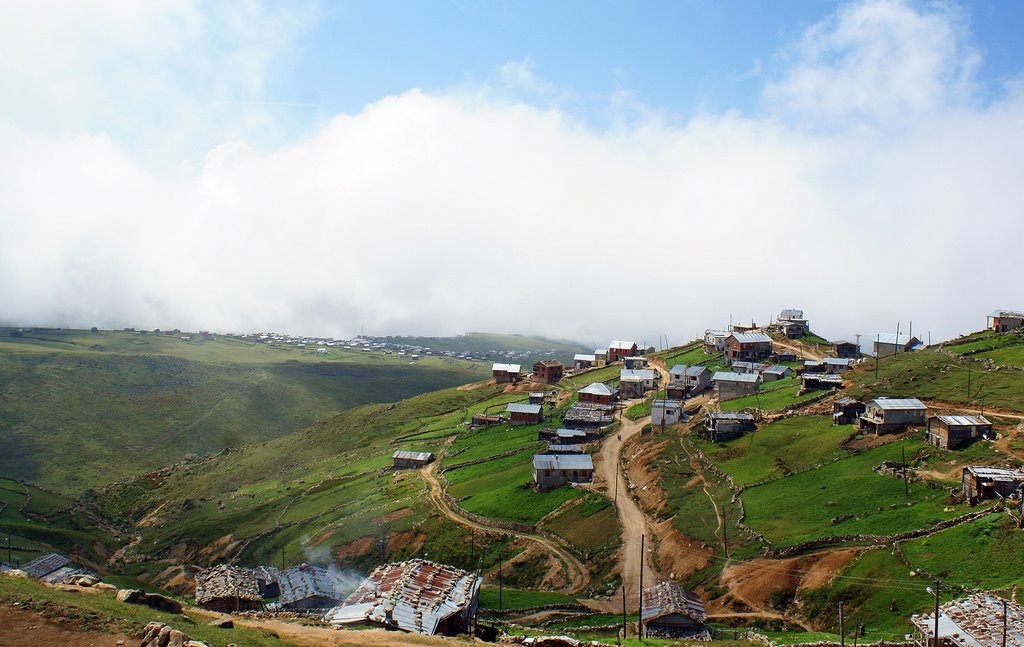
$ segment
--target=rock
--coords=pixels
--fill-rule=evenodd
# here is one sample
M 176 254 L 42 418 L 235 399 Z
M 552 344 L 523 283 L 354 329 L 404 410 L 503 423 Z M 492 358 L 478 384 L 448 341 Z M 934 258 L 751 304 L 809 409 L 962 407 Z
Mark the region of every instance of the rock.
M 190 637 L 178 630 L 172 630 L 168 633 L 169 637 L 166 647 L 184 647 L 185 643 L 190 641 Z
M 186 643 L 185 647 L 210 647 L 207 643 L 195 640 L 191 640 Z
M 155 594 L 145 594 L 141 603 L 153 609 L 179 615 L 182 611 L 182 607 L 181 603 L 161 595 Z
M 29 576 L 25 571 L 18 569 L 10 569 L 5 571 L 0 571 L 5 575 L 18 578 L 23 578 L 27 579 Z
M 130 604 L 142 604 L 146 596 L 146 595 L 143 591 L 136 589 L 120 589 L 116 596 L 117 601 Z
M 233 620 L 229 617 L 225 617 L 221 618 L 215 619 L 208 623 L 209 626 L 219 627 L 220 628 L 229 629 L 233 628 Z
M 101 590 L 117 590 L 117 587 L 111 584 L 102 581 L 97 583 L 92 587 Z

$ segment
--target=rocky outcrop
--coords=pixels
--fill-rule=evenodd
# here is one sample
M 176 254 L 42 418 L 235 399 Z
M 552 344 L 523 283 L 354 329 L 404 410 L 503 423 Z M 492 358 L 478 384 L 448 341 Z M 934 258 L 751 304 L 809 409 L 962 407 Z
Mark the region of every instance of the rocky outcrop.
M 123 589 L 118 591 L 116 598 L 120 602 L 131 604 L 143 605 L 157 610 L 175 614 L 179 614 L 183 611 L 181 603 L 161 595 L 155 594 L 149 594 L 137 589 Z
M 140 647 L 207 647 L 204 642 L 192 641 L 188 635 L 161 622 L 150 622 L 145 628 L 143 637 Z

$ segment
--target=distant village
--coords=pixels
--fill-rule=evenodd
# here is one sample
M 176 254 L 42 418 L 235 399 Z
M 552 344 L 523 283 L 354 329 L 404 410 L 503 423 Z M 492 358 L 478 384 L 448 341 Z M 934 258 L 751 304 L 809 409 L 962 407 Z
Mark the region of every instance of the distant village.
M 626 407 L 644 402 L 650 394 L 650 425 L 669 426 L 702 415 L 699 433 L 713 443 L 756 432 L 764 420 L 758 407 L 722 412 L 720 403 L 757 394 L 765 383 L 798 376 L 801 394 L 815 393 L 830 399 L 834 425 L 855 425 L 858 433 L 877 437 L 918 429 L 934 447 L 956 451 L 980 439 L 994 439 L 993 424 L 983 415 L 969 411 L 935 414 L 914 394 L 859 400 L 842 395 L 844 375 L 864 360 L 858 343 L 842 340 L 829 342 L 816 357 L 806 357 L 802 346 L 789 343 L 811 334 L 810 322 L 799 309 L 784 309 L 769 325 L 733 325 L 724 330 L 708 329 L 700 341 L 707 356 L 722 357 L 719 371 L 698 362 L 661 367 L 647 358 L 656 349 L 628 340 L 613 340 L 606 347 L 575 355 L 571 366 L 554 359 L 537 360 L 530 367 L 513 361 L 523 354 L 497 352 L 456 355 L 466 359 L 492 359 L 491 380 L 517 394 L 525 384 L 522 400 L 505 404 L 503 410 L 472 415 L 470 426 L 538 425 L 537 439 L 547 448 L 533 456 L 532 485 L 538 492 L 594 482 L 593 449 Z M 455 635 L 471 631 L 479 602 L 481 575 L 422 559 L 379 565 L 354 591 L 342 592 L 330 567 L 303 563 L 284 570 L 268 566 L 249 568 L 225 564 L 195 571 L 196 605 L 224 613 L 264 609 L 316 612 L 335 627 L 375 626 L 415 633 Z M 1006 647 L 1024 647 L 1024 607 L 986 594 L 974 594 L 912 618 L 917 644 L 936 646 L 936 630 L 944 646 L 995 647 L 997 635 Z M 644 635 L 711 640 L 701 597 L 674 582 L 664 581 L 643 589 L 640 621 Z M 971 503 L 998 497 L 1021 508 L 1024 471 L 966 464 L 962 466 L 962 496 Z M 433 353 L 429 348 L 363 337 L 348 342 L 262 333 L 247 337 L 262 343 L 328 348 L 377 349 L 415 356 Z M 50 580 L 89 577 L 65 557 L 54 553 L 20 567 L 28 576 Z M 873 355 L 878 358 L 919 351 L 926 345 L 909 334 L 878 333 L 871 341 Z M 1024 312 L 997 311 L 987 315 L 986 328 L 1001 333 L 1024 328 Z M 430 452 L 397 450 L 392 457 L 393 470 L 425 468 L 437 458 Z M 612 365 L 621 366 L 616 376 L 564 393 L 565 377 L 579 378 Z M 893 467 L 906 473 L 906 464 Z

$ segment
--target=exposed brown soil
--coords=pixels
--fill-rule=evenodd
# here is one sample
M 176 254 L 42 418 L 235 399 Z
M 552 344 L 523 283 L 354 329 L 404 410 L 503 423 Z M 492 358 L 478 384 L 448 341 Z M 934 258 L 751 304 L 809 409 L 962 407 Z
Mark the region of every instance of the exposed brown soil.
M 0 647 L 38 647 L 46 645 L 60 645 L 64 647 L 114 647 L 121 640 L 123 645 L 137 644 L 138 639 L 113 631 L 105 631 L 100 627 L 96 627 L 87 619 L 70 618 L 59 614 L 51 618 L 43 616 L 49 612 L 44 610 L 42 614 L 34 611 L 27 611 L 5 604 L 0 604 Z
M 666 520 L 657 524 L 650 524 L 657 539 L 657 561 L 661 572 L 666 574 L 671 580 L 682 581 L 693 573 L 707 566 L 715 557 L 714 549 L 700 541 L 686 535 L 674 528 L 671 520 Z

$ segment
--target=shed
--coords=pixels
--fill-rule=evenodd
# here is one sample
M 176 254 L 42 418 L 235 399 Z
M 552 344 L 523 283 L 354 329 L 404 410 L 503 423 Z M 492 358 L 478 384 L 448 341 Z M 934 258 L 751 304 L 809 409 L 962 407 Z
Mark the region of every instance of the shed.
M 1024 471 L 978 466 L 965 466 L 962 471 L 962 483 L 964 495 L 972 504 L 984 499 L 1005 498 L 1014 495 L 1020 496 L 1024 482 Z
M 656 399 L 652 402 L 651 411 L 651 425 L 667 425 L 674 424 L 687 419 L 686 415 L 683 411 L 683 404 L 681 400 L 663 399 Z
M 773 381 L 790 377 L 793 372 L 790 367 L 783 365 L 772 365 L 761 371 L 762 382 Z
M 393 455 L 393 469 L 403 469 L 410 468 L 415 469 L 424 467 L 434 460 L 434 454 L 430 452 L 421 452 L 405 450 L 396 450 Z
M 837 389 L 842 387 L 843 380 L 841 376 L 827 373 L 812 373 L 808 372 L 801 375 L 801 392 L 807 392 L 817 390 Z
M 665 581 L 643 590 L 643 605 L 641 611 L 641 621 L 644 627 L 644 634 L 649 637 L 695 640 L 711 640 L 710 632 L 704 625 L 706 617 L 705 606 L 699 596 L 673 582 Z
M 533 458 L 533 480 L 541 490 L 551 489 L 569 483 L 589 483 L 593 481 L 594 468 L 591 456 L 587 454 L 535 454 Z
M 975 439 L 992 434 L 992 423 L 983 416 L 977 415 L 944 415 L 927 418 L 927 437 L 930 444 L 943 449 L 955 449 L 963 446 Z
M 856 362 L 855 360 L 848 358 L 843 358 L 825 357 L 822 362 L 822 365 L 826 372 L 836 374 L 847 371 L 853 368 Z
M 614 410 L 614 406 L 596 403 L 578 402 L 573 404 L 563 417 L 563 423 L 565 427 L 575 429 L 599 428 L 611 424 L 613 420 L 612 414 Z
M 860 415 L 864 413 L 866 409 L 866 405 L 862 402 L 850 397 L 839 397 L 833 403 L 833 423 L 837 425 L 852 424 L 856 422 Z
M 586 430 L 561 428 L 557 429 L 547 428 L 543 428 L 538 431 L 538 441 L 546 441 L 552 444 L 569 444 L 573 445 L 592 442 L 600 438 L 600 433 L 592 433 Z
M 43 578 L 63 568 L 67 567 L 70 563 L 70 559 L 63 555 L 58 553 L 51 553 L 34 559 L 19 568 L 31 577 L 37 579 Z
M 209 569 L 197 569 L 195 577 L 196 585 L 195 599 L 196 605 L 209 610 L 225 613 L 259 609 L 263 606 L 256 575 L 251 569 L 222 564 Z
M 832 352 L 839 358 L 858 359 L 861 355 L 860 350 L 856 343 L 851 342 L 844 340 L 837 340 L 832 342 Z
M 593 354 L 574 354 L 574 364 L 576 370 L 581 370 L 590 368 L 596 365 L 596 356 Z
M 538 404 L 518 403 L 511 403 L 506 406 L 506 411 L 510 416 L 510 423 L 514 425 L 537 424 L 543 420 L 542 405 Z
M 756 427 L 754 415 L 747 412 L 708 412 L 705 417 L 705 431 L 702 436 L 713 443 L 731 439 L 748 432 L 756 431 Z
M 330 610 L 323 619 L 337 628 L 365 624 L 414 633 L 456 635 L 467 631 L 478 606 L 478 596 L 482 578 L 465 570 L 420 559 L 414 559 L 409 561 L 378 566 L 343 604 Z
M 337 605 L 343 597 L 327 569 L 306 563 L 281 571 L 278 575 L 278 581 L 280 588 L 279 603 L 284 610 L 295 610 L 328 609 Z

